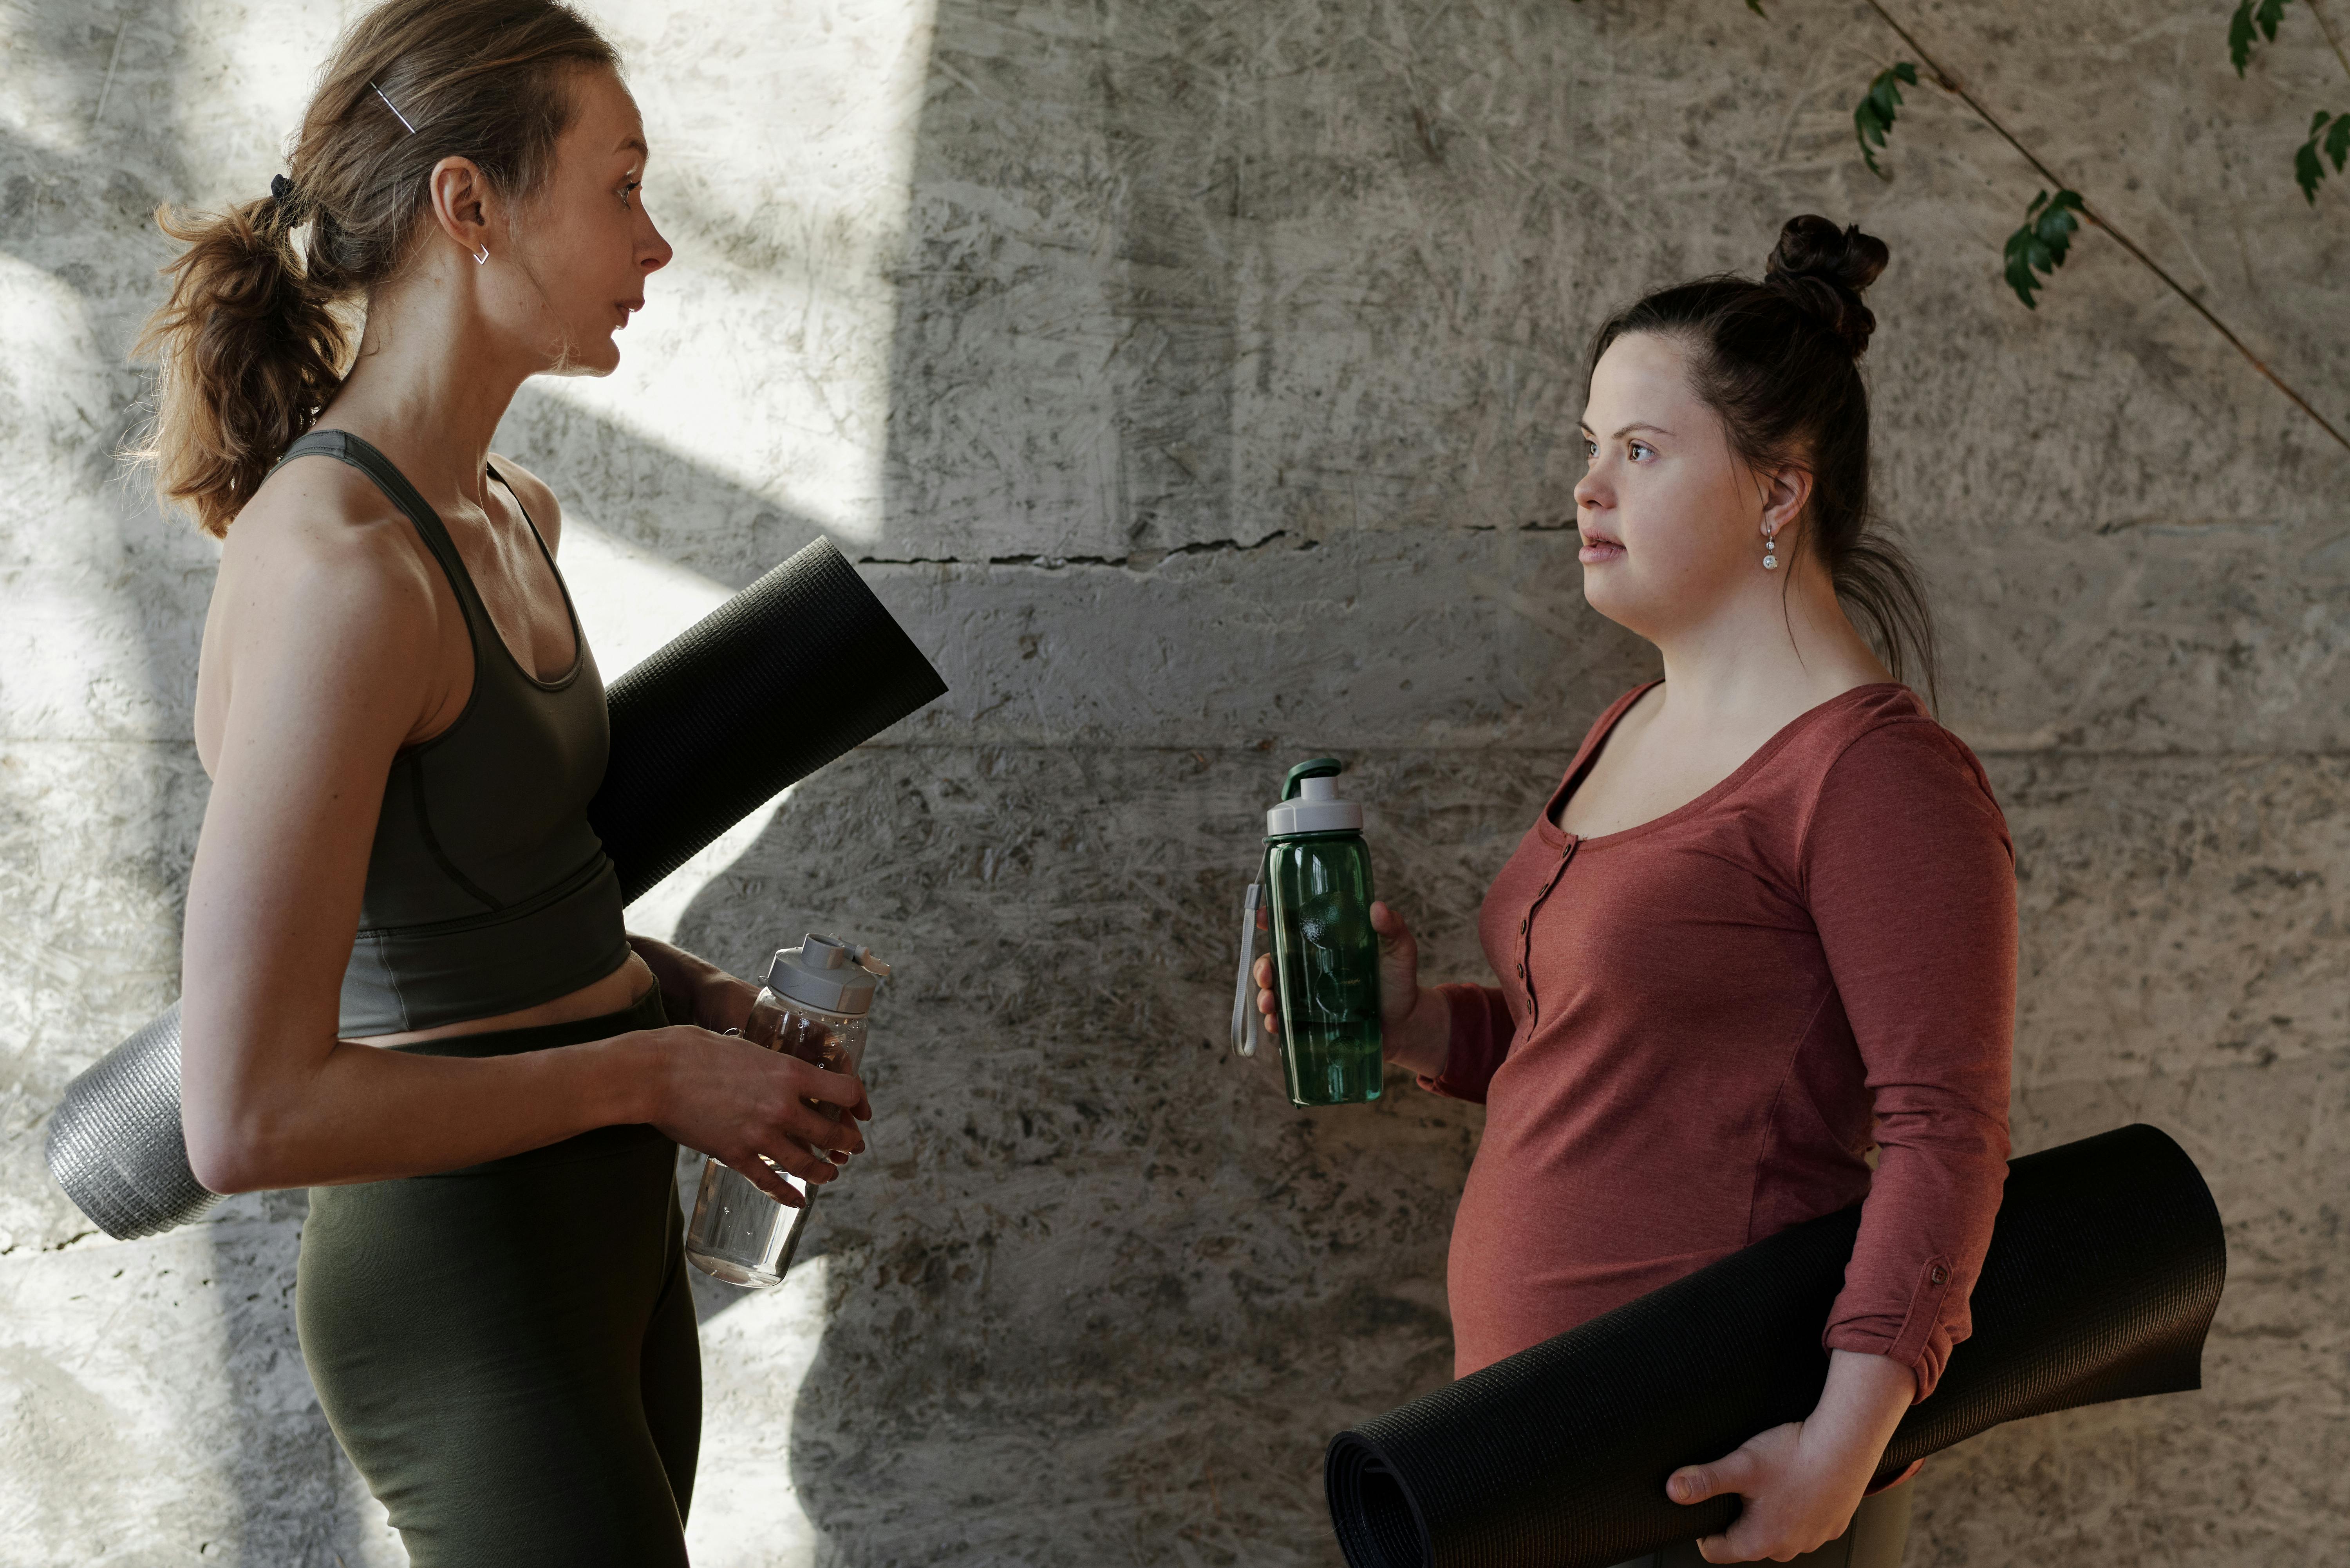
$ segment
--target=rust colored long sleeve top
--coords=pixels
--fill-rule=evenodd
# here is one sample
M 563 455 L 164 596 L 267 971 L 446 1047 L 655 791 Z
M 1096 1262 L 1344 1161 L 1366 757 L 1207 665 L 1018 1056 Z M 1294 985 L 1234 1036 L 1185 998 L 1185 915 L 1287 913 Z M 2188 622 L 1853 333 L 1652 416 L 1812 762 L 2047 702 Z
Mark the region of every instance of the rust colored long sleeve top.
M 1969 1329 L 1968 1297 L 1985 1251 L 2004 1182 L 2016 959 L 2012 845 L 1980 763 L 1902 687 L 1887 683 L 1850 691 L 1792 722 L 1721 784 L 1679 809 L 1624 832 L 1578 838 L 1555 823 L 1616 722 L 1648 687 L 1626 694 L 1592 727 L 1562 784 L 1488 892 L 1479 929 L 1501 987 L 1443 986 L 1453 1027 L 1446 1072 L 1423 1086 L 1489 1106 L 1488 1121 L 1455 1218 L 1447 1280 L 1461 1376 L 1565 1331 L 1787 1227 L 1866 1199 L 1845 1285 L 1823 1330 L 1825 1346 L 1884 1355 L 1913 1369 L 1922 1399 Z

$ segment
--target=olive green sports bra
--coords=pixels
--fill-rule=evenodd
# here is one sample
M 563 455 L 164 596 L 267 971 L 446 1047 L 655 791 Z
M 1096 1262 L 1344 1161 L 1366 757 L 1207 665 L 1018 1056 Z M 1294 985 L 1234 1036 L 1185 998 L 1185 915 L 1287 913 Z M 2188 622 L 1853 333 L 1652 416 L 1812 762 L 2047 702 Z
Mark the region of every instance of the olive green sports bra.
M 610 740 L 603 686 L 567 589 L 562 587 L 577 649 L 572 668 L 556 681 L 540 681 L 519 664 L 494 627 L 442 520 L 380 451 L 347 431 L 314 431 L 294 442 L 280 462 L 308 455 L 330 456 L 362 471 L 411 521 L 447 576 L 465 618 L 474 665 L 468 704 L 446 731 L 398 753 L 389 775 L 366 877 L 359 927 L 341 988 L 338 1033 L 345 1039 L 405 1032 L 495 1015 L 557 999 L 616 971 L 629 957 L 619 879 L 585 812 L 603 776 Z M 533 523 L 529 525 L 560 587 L 563 580 Z

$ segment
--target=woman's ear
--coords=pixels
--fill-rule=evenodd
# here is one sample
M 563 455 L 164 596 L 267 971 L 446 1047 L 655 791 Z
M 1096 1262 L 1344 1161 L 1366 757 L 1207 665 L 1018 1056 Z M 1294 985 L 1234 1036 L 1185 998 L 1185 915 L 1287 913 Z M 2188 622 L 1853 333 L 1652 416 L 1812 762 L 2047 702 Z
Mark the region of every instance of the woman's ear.
M 1762 505 L 1761 525 L 1766 535 L 1790 532 L 1808 504 L 1814 479 L 1808 470 L 1791 464 L 1758 472 L 1756 476 L 1761 487 Z
M 455 155 L 440 161 L 428 178 L 434 222 L 440 230 L 474 259 L 486 260 L 491 221 L 487 207 L 494 196 L 484 176 L 472 160 Z

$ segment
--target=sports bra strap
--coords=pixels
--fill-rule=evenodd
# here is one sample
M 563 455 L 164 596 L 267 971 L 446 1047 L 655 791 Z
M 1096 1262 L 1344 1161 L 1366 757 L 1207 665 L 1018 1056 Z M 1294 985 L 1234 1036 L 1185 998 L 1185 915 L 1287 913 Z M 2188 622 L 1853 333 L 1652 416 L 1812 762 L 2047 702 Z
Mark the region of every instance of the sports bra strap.
M 293 442 L 273 468 L 297 457 L 315 455 L 332 457 L 365 472 L 383 494 L 409 518 L 442 567 L 458 598 L 478 660 L 483 629 L 497 635 L 452 540 L 436 512 L 389 459 L 363 439 L 341 430 L 313 430 Z

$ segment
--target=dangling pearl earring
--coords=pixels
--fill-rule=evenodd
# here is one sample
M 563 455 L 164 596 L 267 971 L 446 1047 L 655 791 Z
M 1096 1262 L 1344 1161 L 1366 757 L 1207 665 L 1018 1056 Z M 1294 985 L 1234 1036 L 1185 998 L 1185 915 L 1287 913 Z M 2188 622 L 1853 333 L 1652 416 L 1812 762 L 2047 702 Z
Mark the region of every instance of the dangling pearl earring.
M 1762 565 L 1765 570 L 1775 570 L 1778 565 L 1775 550 L 1775 536 L 1772 535 L 1765 535 L 1765 553 Z

